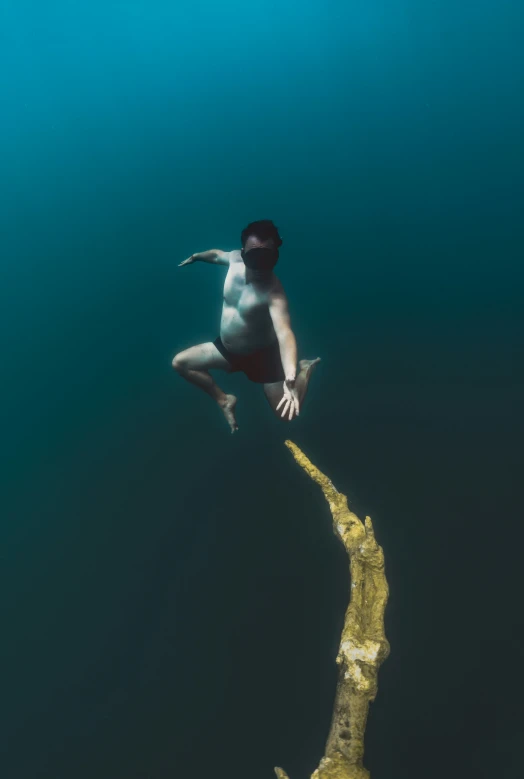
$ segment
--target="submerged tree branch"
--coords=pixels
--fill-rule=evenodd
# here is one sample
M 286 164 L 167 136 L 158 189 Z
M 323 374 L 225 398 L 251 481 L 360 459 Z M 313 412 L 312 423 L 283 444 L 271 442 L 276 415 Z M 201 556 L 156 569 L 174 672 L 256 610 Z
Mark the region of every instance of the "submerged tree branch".
M 384 633 L 384 614 L 389 592 L 385 575 L 383 550 L 376 542 L 370 517 L 366 515 L 364 523 L 348 509 L 346 496 L 338 492 L 330 480 L 318 470 L 293 442 L 286 440 L 286 444 L 297 462 L 321 488 L 328 502 L 333 518 L 333 530 L 344 546 L 349 556 L 351 585 L 350 600 L 346 613 L 337 660 L 339 675 L 330 730 L 325 749 L 325 755 L 310 779 L 368 779 L 370 773 L 363 767 L 364 737 L 369 705 L 376 697 L 378 687 L 377 678 L 379 667 L 389 654 L 390 647 Z M 276 766 L 275 773 L 279 779 L 289 779 L 284 770 Z

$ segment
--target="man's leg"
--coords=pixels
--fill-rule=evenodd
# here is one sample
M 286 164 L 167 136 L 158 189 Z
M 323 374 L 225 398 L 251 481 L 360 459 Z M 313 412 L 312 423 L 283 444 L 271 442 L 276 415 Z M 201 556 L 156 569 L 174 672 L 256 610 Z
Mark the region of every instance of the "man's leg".
M 232 434 L 238 427 L 235 416 L 235 407 L 237 400 L 236 396 L 224 393 L 214 381 L 209 373 L 209 369 L 220 369 L 230 373 L 231 366 L 211 341 L 190 348 L 175 355 L 172 362 L 174 369 L 189 382 L 201 388 L 214 399 L 222 410 L 230 426 Z
M 295 386 L 299 400 L 300 408 L 301 408 L 306 395 L 311 374 L 314 367 L 319 363 L 321 358 L 316 358 L 312 360 L 299 360 L 299 369 L 295 384 Z
M 320 357 L 313 360 L 300 360 L 298 374 L 295 382 L 295 386 L 301 410 L 304 399 L 306 395 L 312 370 L 320 360 Z M 264 384 L 264 391 L 270 405 L 276 415 L 282 418 L 282 413 L 285 403 L 277 410 L 278 405 L 283 396 L 283 381 L 272 383 L 268 383 Z M 288 415 L 282 419 L 289 421 Z

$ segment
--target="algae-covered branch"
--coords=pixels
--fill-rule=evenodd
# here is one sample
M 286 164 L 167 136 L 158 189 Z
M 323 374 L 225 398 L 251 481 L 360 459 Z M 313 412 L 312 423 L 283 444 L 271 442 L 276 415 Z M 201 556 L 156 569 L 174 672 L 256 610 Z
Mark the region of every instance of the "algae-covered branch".
M 364 737 L 369 705 L 376 697 L 378 686 L 377 680 L 379 667 L 389 654 L 389 644 L 384 633 L 384 613 L 388 597 L 388 587 L 385 575 L 383 550 L 376 542 L 370 517 L 366 516 L 363 523 L 348 507 L 346 496 L 336 490 L 332 482 L 311 463 L 297 445 L 287 439 L 286 444 L 297 462 L 315 482 L 319 484 L 328 502 L 332 516 L 334 531 L 348 553 L 351 583 L 349 604 L 347 609 L 337 659 L 339 674 L 331 725 L 324 754 L 311 779 L 368 779 L 370 773 L 363 767 Z M 283 769 L 276 767 L 275 772 L 279 779 L 289 779 Z

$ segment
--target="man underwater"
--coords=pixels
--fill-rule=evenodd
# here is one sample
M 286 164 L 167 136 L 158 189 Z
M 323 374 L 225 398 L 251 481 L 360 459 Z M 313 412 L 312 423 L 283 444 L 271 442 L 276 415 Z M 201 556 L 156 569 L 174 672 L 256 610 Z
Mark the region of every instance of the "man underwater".
M 238 428 L 235 415 L 236 396 L 224 393 L 216 384 L 209 373 L 210 368 L 229 372 L 244 372 L 251 381 L 263 384 L 264 393 L 274 413 L 289 422 L 298 414 L 306 393 L 312 369 L 321 359 L 299 360 L 297 373 L 297 350 L 296 339 L 291 328 L 287 297 L 280 281 L 273 271 L 279 257 L 279 248 L 283 244 L 277 229 L 271 220 L 260 220 L 249 224 L 241 233 L 242 249 L 226 252 L 216 249 L 194 254 L 182 262 L 179 267 L 199 261 L 228 266 L 224 287 L 220 334 L 215 341 L 194 346 L 175 355 L 171 364 L 181 376 L 202 389 L 214 399 L 222 410 L 233 434 Z

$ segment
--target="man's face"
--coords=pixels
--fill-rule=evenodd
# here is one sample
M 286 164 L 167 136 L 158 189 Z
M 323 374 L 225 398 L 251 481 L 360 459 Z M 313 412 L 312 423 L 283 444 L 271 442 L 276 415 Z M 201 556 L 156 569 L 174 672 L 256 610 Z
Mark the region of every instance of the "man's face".
M 275 247 L 273 239 L 262 240 L 254 236 L 249 236 L 246 241 L 242 251 L 242 257 L 247 270 L 251 274 L 251 278 L 260 281 L 269 279 L 272 275 L 272 270 L 278 260 L 278 251 Z

